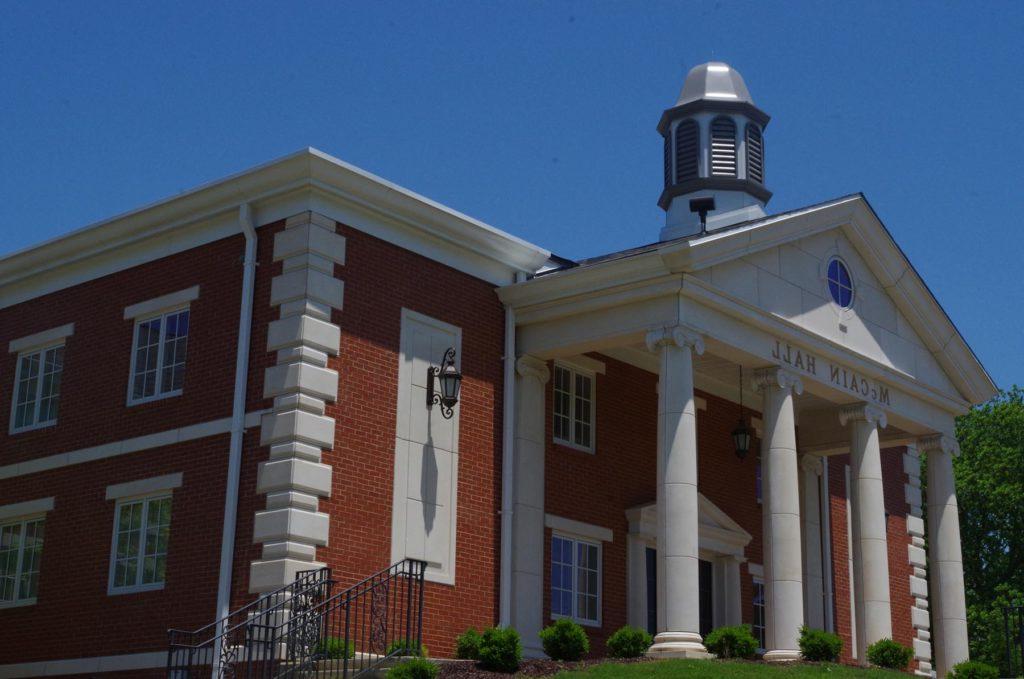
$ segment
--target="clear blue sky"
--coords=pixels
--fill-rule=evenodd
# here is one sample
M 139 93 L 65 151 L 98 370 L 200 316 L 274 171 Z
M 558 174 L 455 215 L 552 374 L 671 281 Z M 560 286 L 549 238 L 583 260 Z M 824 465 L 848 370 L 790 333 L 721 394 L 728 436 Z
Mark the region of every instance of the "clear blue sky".
M 311 145 L 568 257 L 588 256 L 656 240 L 664 215 L 655 205 L 662 183 L 661 141 L 654 128 L 663 109 L 673 104 L 689 66 L 712 59 L 727 61 L 742 73 L 757 103 L 774 118 L 766 131 L 767 183 L 775 193 L 769 211 L 781 211 L 862 190 L 1001 387 L 1024 382 L 1022 183 L 1024 179 L 1024 3 L 741 2 L 286 3 L 4 3 L 0 26 L 0 252 L 8 252 Z

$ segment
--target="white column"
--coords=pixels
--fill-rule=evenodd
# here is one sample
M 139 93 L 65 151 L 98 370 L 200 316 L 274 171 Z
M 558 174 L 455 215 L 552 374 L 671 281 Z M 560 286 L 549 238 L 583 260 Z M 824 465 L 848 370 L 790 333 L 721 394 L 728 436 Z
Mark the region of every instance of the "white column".
M 759 369 L 755 374 L 755 387 L 764 393 L 762 456 L 764 535 L 764 558 L 766 609 L 766 652 L 764 659 L 768 661 L 790 661 L 799 659 L 799 629 L 804 623 L 798 462 L 797 457 L 793 393 L 802 394 L 803 387 L 800 378 L 779 368 Z
M 637 535 L 630 533 L 627 537 L 627 546 L 628 610 L 627 621 L 629 625 L 643 629 L 647 629 L 646 590 L 646 543 Z
M 957 663 L 968 660 L 968 637 L 966 619 L 966 608 L 958 512 L 952 458 L 960 453 L 955 440 L 947 436 L 937 435 L 918 440 L 918 451 L 927 454 L 927 517 L 929 540 L 929 576 L 931 580 L 932 604 L 932 632 L 934 636 L 935 669 L 941 678 Z
M 807 626 L 814 629 L 825 629 L 824 600 L 824 583 L 822 559 L 820 481 L 822 470 L 822 463 L 819 457 L 804 454 L 800 460 L 802 478 L 801 489 L 802 509 L 804 577 L 805 591 L 805 616 Z
M 525 656 L 538 657 L 543 655 L 538 636 L 543 622 L 544 488 L 545 414 L 545 386 L 550 374 L 545 362 L 530 356 L 523 356 L 516 361 L 517 376 L 515 422 L 512 558 L 512 588 L 510 600 L 511 623 L 521 636 Z
M 889 572 L 884 495 L 878 430 L 887 424 L 885 413 L 870 404 L 860 403 L 841 407 L 839 416 L 842 426 L 850 425 L 851 431 L 850 453 L 851 517 L 855 595 L 856 602 L 857 657 L 862 664 L 867 664 L 866 651 L 868 646 L 883 638 L 892 638 Z
M 693 388 L 692 350 L 703 353 L 703 341 L 698 335 L 678 326 L 650 332 L 647 337 L 647 348 L 658 353 L 660 361 L 657 455 L 658 558 L 657 563 L 658 615 L 658 633 L 648 655 L 660 657 L 708 657 L 699 630 L 698 518 L 696 415 Z
M 742 588 L 740 572 L 740 564 L 747 560 L 743 557 L 732 555 L 721 557 L 723 577 L 723 606 L 725 615 L 724 624 L 730 626 L 742 625 Z

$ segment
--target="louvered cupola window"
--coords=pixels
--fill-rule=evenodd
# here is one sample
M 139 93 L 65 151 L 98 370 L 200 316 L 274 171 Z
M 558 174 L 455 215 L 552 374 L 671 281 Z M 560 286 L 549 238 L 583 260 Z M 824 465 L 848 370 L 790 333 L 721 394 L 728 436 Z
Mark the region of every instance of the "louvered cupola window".
M 763 151 L 763 142 L 761 128 L 751 123 L 746 125 L 745 131 L 746 145 L 746 175 L 748 179 L 763 184 L 764 180 Z
M 682 121 L 677 127 L 675 134 L 675 147 L 676 183 L 698 178 L 699 132 L 698 125 L 693 119 Z
M 712 122 L 711 129 L 711 176 L 737 177 L 736 147 L 736 126 L 731 118 L 719 117 Z
M 664 184 L 667 189 L 672 183 L 672 153 L 671 136 L 670 134 L 664 138 Z

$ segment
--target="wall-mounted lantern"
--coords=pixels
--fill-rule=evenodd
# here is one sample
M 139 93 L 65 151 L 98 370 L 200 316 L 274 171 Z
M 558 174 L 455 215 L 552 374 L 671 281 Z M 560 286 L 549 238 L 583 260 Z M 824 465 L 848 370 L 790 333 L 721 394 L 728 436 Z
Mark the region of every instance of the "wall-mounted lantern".
M 427 406 L 429 410 L 435 404 L 440 404 L 442 416 L 446 419 L 450 419 L 453 415 L 453 409 L 458 401 L 462 378 L 461 374 L 455 366 L 455 350 L 452 346 L 446 351 L 439 367 L 432 366 L 428 367 L 427 384 Z M 439 386 L 439 392 L 435 390 L 435 379 Z
M 749 451 L 753 435 L 751 428 L 747 424 L 743 404 L 743 387 L 742 366 L 740 366 L 739 396 L 740 404 L 740 416 L 738 425 L 732 432 L 731 436 L 733 440 L 735 455 L 741 460 L 745 459 Z

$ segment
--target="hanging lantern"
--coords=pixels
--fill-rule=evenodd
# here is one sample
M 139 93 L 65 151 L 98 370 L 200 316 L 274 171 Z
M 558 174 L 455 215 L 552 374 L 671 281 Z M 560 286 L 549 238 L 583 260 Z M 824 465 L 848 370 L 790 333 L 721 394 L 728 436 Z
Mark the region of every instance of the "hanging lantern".
M 738 424 L 731 434 L 733 441 L 735 453 L 738 459 L 743 460 L 748 455 L 753 437 L 753 431 L 747 424 L 744 411 L 743 402 L 743 387 L 742 366 L 740 366 L 739 394 L 740 406 L 740 416 Z
M 454 364 L 455 348 L 449 348 L 445 353 L 440 367 L 428 366 L 427 389 L 427 406 L 429 410 L 435 403 L 441 406 L 442 417 L 449 420 L 453 415 L 453 408 L 457 404 L 461 386 L 462 376 Z M 440 390 L 436 391 L 435 380 Z

